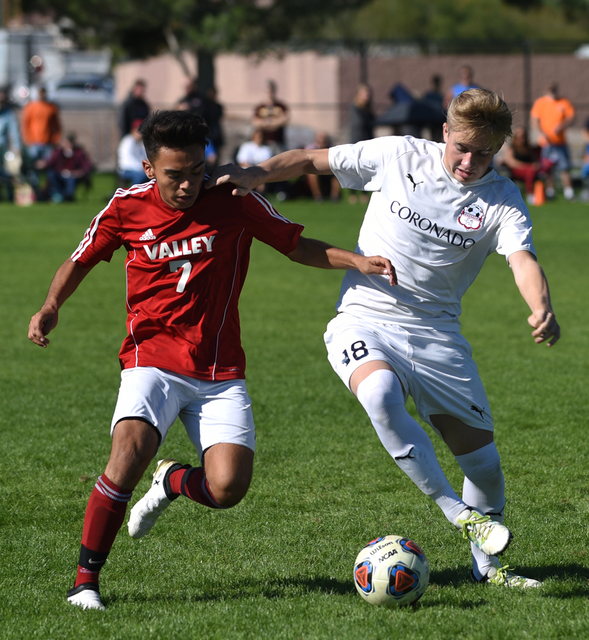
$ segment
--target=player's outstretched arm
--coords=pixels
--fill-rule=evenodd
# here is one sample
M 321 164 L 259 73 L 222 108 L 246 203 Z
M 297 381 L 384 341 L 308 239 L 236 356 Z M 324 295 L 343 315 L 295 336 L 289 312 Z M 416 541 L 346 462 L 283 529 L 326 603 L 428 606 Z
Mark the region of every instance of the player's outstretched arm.
M 289 259 L 304 265 L 327 269 L 352 269 L 357 270 L 366 275 L 388 275 L 389 283 L 392 287 L 398 283 L 395 270 L 389 259 L 378 256 L 364 256 L 342 249 L 333 246 L 318 240 L 306 238 L 301 236 L 296 249 L 288 255 Z
M 59 309 L 65 301 L 76 289 L 90 270 L 83 268 L 68 258 L 57 271 L 50 286 L 46 299 L 41 309 L 31 319 L 29 326 L 28 338 L 34 343 L 46 349 L 50 341 L 46 336 L 58 324 L 58 313 Z
M 522 296 L 533 313 L 528 317 L 528 322 L 533 329 L 532 336 L 537 344 L 547 341 L 549 347 L 554 345 L 560 339 L 560 328 L 552 308 L 549 289 L 545 274 L 533 255 L 527 251 L 519 251 L 509 256 L 509 262 L 514 275 L 515 281 Z
M 227 183 L 232 183 L 236 187 L 231 193 L 237 196 L 244 196 L 260 184 L 271 182 L 278 182 L 287 181 L 308 173 L 317 174 L 330 174 L 328 155 L 328 149 L 311 150 L 297 149 L 279 154 L 262 163 L 251 167 L 243 168 L 230 164 L 216 168 L 205 185 L 207 189 Z

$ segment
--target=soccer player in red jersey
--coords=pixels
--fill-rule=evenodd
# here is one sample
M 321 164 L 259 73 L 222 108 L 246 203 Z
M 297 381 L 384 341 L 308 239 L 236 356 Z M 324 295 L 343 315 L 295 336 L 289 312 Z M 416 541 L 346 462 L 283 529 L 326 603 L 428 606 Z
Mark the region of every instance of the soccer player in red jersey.
M 140 126 L 148 158 L 144 165 L 149 182 L 118 190 L 105 208 L 95 217 L 78 247 L 57 271 L 41 310 L 30 319 L 29 340 L 44 348 L 50 343 L 46 335 L 57 325 L 59 309 L 98 261 L 109 261 L 114 251 L 123 246 L 126 250 L 127 334 L 120 351 L 121 384 L 111 426 L 112 446 L 110 457 L 90 496 L 85 517 L 77 575 L 73 588 L 68 593 L 68 601 L 85 609 L 104 609 L 99 592 L 99 573 L 108 556 L 134 490 L 177 417 L 181 419 L 202 463 L 196 468 L 167 458 L 158 463 L 150 490 L 132 508 L 128 525 L 129 534 L 136 539 L 146 534 L 169 503 L 181 495 L 213 509 L 233 507 L 245 496 L 251 482 L 255 442 L 251 403 L 245 384 L 245 359 L 240 340 L 238 301 L 247 271 L 252 238 L 257 238 L 296 262 L 321 268 L 356 269 L 395 285 L 397 279 L 390 261 L 380 257 L 366 257 L 300 236 L 303 228 L 281 216 L 266 199 L 254 192 L 242 199 L 231 197 L 232 185 L 208 191 L 202 188 L 206 178 L 204 168 L 207 126 L 203 119 L 186 111 L 161 111 L 153 114 Z

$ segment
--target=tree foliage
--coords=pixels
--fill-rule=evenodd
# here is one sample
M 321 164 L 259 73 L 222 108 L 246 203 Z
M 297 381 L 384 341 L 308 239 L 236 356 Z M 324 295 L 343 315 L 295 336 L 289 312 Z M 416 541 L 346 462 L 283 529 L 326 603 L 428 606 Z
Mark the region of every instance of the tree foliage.
M 24 12 L 52 12 L 57 19 L 67 17 L 75 24 L 73 35 L 82 45 L 110 45 L 118 56 L 147 57 L 170 47 L 171 40 L 187 50 L 262 52 L 271 44 L 284 43 L 294 37 L 305 39 L 321 37 L 342 38 L 414 38 L 436 40 L 447 38 L 586 38 L 589 27 L 589 0 L 435 0 L 299 0 L 83 0 L 21 0 Z
M 585 29 L 589 29 L 589 0 L 553 0 L 556 4 L 563 12 L 566 18 L 571 22 L 580 22 Z
M 53 13 L 58 20 L 65 18 L 72 27 L 70 35 L 83 46 L 109 46 L 113 51 L 115 59 L 149 57 L 167 49 L 174 53 L 187 72 L 181 51 L 192 51 L 197 55 L 201 88 L 205 90 L 214 83 L 213 56 L 220 51 L 239 50 L 245 52 L 262 52 L 272 43 L 285 43 L 293 37 L 318 35 L 324 23 L 331 15 L 356 9 L 366 4 L 367 0 L 245 0 L 83 0 L 22 0 L 23 11 L 30 13 L 36 11 Z
M 270 43 L 285 42 L 294 36 L 310 36 L 317 35 L 326 19 L 339 12 L 353 10 L 367 4 L 369 0 L 251 0 L 83 0 L 21 0 L 24 12 L 53 12 L 57 19 L 67 16 L 75 25 L 74 35 L 81 44 L 108 45 L 131 57 L 144 57 L 155 54 L 168 46 L 170 36 L 176 39 L 180 46 L 189 49 L 204 49 L 215 52 L 239 49 L 247 52 L 262 51 Z
M 344 33 L 349 37 L 361 37 L 368 40 L 400 38 L 436 41 L 443 40 L 469 40 L 566 39 L 581 39 L 587 36 L 587 26 L 583 24 L 581 5 L 585 7 L 585 18 L 589 21 L 589 0 L 484 0 L 436 0 L 373 0 L 367 5 L 359 9 L 355 14 L 333 19 L 330 28 L 333 34 Z
M 83 0 L 21 0 L 23 12 L 51 12 L 58 19 L 68 18 L 67 24 L 73 25 L 70 35 L 83 46 L 110 46 L 116 59 L 148 57 L 169 49 L 183 65 L 182 51 L 193 51 L 197 56 L 203 90 L 213 83 L 213 56 L 220 51 L 263 52 L 272 45 L 286 44 L 294 39 L 308 41 L 313 38 L 366 41 L 401 38 L 425 41 L 477 41 L 537 39 L 583 39 L 589 35 L 589 0 L 429 0 L 275 0 Z

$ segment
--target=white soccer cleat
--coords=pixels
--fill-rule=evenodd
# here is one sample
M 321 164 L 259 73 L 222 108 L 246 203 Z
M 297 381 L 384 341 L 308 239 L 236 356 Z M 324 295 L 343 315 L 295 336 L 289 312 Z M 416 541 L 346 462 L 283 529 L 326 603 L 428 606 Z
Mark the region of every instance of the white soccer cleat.
M 481 514 L 474 510 L 468 509 L 459 514 L 457 528 L 462 530 L 463 537 L 469 540 L 473 543 L 486 554 L 490 556 L 495 556 L 499 555 L 505 551 L 511 541 L 512 535 L 508 528 L 501 524 L 492 520 L 489 516 Z
M 542 586 L 540 581 L 515 574 L 508 565 L 503 566 L 500 565 L 491 567 L 486 577 L 479 582 L 487 583 L 496 586 L 503 586 L 515 588 L 536 588 Z M 476 580 L 473 574 L 473 580 Z
M 167 474 L 175 467 L 179 469 L 183 467 L 175 460 L 171 459 L 165 459 L 159 461 L 156 469 L 153 475 L 153 480 L 150 488 L 146 493 L 134 506 L 131 510 L 128 525 L 129 535 L 134 538 L 140 538 L 148 533 L 164 510 L 170 505 L 172 501 L 166 493 L 164 480 Z
M 84 610 L 91 609 L 103 611 L 106 610 L 101 600 L 97 585 L 83 584 L 68 591 L 67 598 L 68 602 L 74 605 L 79 606 Z

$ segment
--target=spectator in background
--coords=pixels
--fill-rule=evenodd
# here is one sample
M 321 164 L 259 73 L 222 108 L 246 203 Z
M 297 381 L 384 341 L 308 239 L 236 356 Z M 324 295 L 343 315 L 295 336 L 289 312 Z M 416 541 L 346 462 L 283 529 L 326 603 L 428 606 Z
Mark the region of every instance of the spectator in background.
M 212 172 L 217 165 L 218 167 L 218 154 L 215 146 L 209 138 L 207 138 L 207 145 L 205 151 L 205 171 L 207 174 Z
M 272 148 L 264 142 L 264 131 L 260 128 L 256 128 L 253 132 L 250 140 L 241 144 L 236 155 L 236 161 L 239 166 L 246 168 L 260 163 L 271 158 L 274 154 Z M 260 193 L 264 193 L 265 189 L 265 184 L 259 184 L 256 190 Z
M 350 105 L 349 117 L 350 137 L 349 142 L 353 144 L 362 141 L 374 138 L 374 126 L 375 118 L 372 106 L 372 89 L 366 84 L 362 83 L 358 85 L 351 107 Z M 358 192 L 351 190 L 349 198 L 351 204 L 358 202 Z M 367 202 L 367 196 L 362 193 L 359 198 L 363 202 Z
M 218 165 L 220 149 L 224 142 L 223 135 L 220 123 L 223 113 L 223 108 L 216 100 L 216 89 L 212 87 L 207 91 L 207 96 L 203 96 L 199 88 L 198 78 L 193 78 L 186 84 L 186 93 L 175 104 L 175 109 L 187 111 L 194 115 L 197 115 L 204 118 L 209 127 L 210 134 L 207 140 L 207 146 L 205 152 L 205 169 L 207 173 L 212 171 Z
M 190 113 L 204 117 L 205 107 L 205 99 L 200 92 L 198 78 L 193 78 L 186 84 L 186 93 L 176 102 L 175 107 L 176 109 L 189 111 Z
M 398 82 L 397 81 L 389 91 L 389 97 L 394 104 L 413 103 L 415 102 L 415 97 L 410 90 L 405 87 L 402 83 Z
M 430 89 L 424 94 L 422 99 L 432 106 L 437 107 L 442 111 L 443 110 L 444 96 L 442 89 L 442 76 L 438 74 L 432 75 L 430 80 L 431 84 Z
M 358 85 L 349 113 L 350 143 L 355 143 L 361 141 L 370 139 L 374 137 L 374 123 L 375 119 L 372 104 L 372 89 L 366 84 L 363 83 Z
M 559 88 L 557 83 L 553 82 L 546 88 L 546 93 L 534 102 L 530 115 L 531 128 L 538 136 L 538 142 L 541 148 L 541 156 L 554 164 L 554 169 L 559 171 L 565 198 L 570 200 L 575 196 L 570 175 L 571 162 L 566 139 L 566 131 L 574 121 L 575 115 L 575 110 L 571 102 L 559 94 Z M 546 197 L 553 198 L 555 194 L 553 173 L 547 179 Z
M 55 149 L 48 160 L 41 160 L 37 161 L 37 167 L 47 171 L 49 196 L 54 203 L 75 201 L 75 192 L 78 185 L 82 182 L 89 184 L 92 168 L 92 163 L 84 149 L 76 143 L 76 135 L 70 132 Z
M 131 131 L 121 139 L 117 149 L 117 172 L 120 182 L 120 186 L 126 186 L 146 182 L 148 179 L 144 171 L 143 162 L 147 157 L 142 139 L 142 135 L 138 128 L 143 121 L 137 118 L 132 124 Z
M 442 113 L 444 112 L 444 95 L 442 91 L 442 76 L 438 74 L 434 74 L 431 78 L 431 87 L 423 96 L 422 101 Z M 430 127 L 430 136 L 432 141 L 437 142 L 443 142 L 443 124 L 432 124 Z
M 257 129 L 261 129 L 264 135 L 264 143 L 272 147 L 274 153 L 280 153 L 286 149 L 286 128 L 289 118 L 288 108 L 284 103 L 277 99 L 277 88 L 276 83 L 272 80 L 268 80 L 266 84 L 267 92 L 266 100 L 255 107 L 252 121 L 252 125 Z
M 585 145 L 583 157 L 583 165 L 581 171 L 581 176 L 583 183 L 583 187 L 579 197 L 582 202 L 589 202 L 589 117 L 585 122 L 582 133 Z
M 221 122 L 223 117 L 224 108 L 217 100 L 217 91 L 215 87 L 211 87 L 207 90 L 204 111 L 204 117 L 209 127 L 209 139 L 215 149 L 216 157 L 216 164 L 209 164 L 211 171 L 219 163 L 223 147 L 225 142 L 224 138 L 224 134 Z
M 510 169 L 510 176 L 512 180 L 521 180 L 524 184 L 526 195 L 527 204 L 534 204 L 534 184 L 537 179 L 545 176 L 541 169 L 540 158 L 540 150 L 530 144 L 527 132 L 524 127 L 517 127 L 514 131 L 510 144 L 507 145 L 502 159 L 503 164 Z M 545 166 L 546 170 L 550 167 Z
M 334 175 L 329 175 L 307 174 L 305 178 L 312 196 L 316 202 L 321 202 L 328 197 L 333 202 L 338 202 L 340 198 L 340 185 L 337 179 Z M 305 146 L 305 149 L 312 150 L 329 148 L 332 144 L 326 132 L 317 132 L 313 143 Z
M 459 82 L 451 86 L 449 90 L 446 93 L 444 100 L 444 109 L 447 110 L 451 101 L 458 95 L 466 90 L 479 88 L 473 79 L 474 75 L 473 69 L 469 65 L 465 65 L 460 68 L 459 75 Z
M 416 99 L 409 89 L 408 89 L 401 83 L 396 83 L 389 92 L 389 97 L 391 101 L 392 105 L 391 109 L 398 108 L 404 108 L 403 105 L 410 108 L 418 103 Z M 423 122 L 414 120 L 410 115 L 409 110 L 406 120 L 393 126 L 393 135 L 421 137 L 422 133 Z
M 48 100 L 46 88 L 41 86 L 38 90 L 38 98 L 29 102 L 23 107 L 21 119 L 21 128 L 22 138 L 28 154 L 32 162 L 36 162 L 40 160 L 46 160 L 60 140 L 62 131 L 59 110 L 58 106 Z
M 21 156 L 21 143 L 17 116 L 9 102 L 8 95 L 8 91 L 4 88 L 0 88 L 0 184 L 2 188 L 0 192 L 0 200 L 3 199 L 3 193 L 6 189 L 6 199 L 11 202 L 14 201 L 14 185 L 13 181 L 14 175 L 10 168 L 10 160 L 18 160 Z
M 128 96 L 121 106 L 119 117 L 119 126 L 121 138 L 130 133 L 134 121 L 138 120 L 144 120 L 149 114 L 151 110 L 149 103 L 146 101 L 145 96 L 147 85 L 146 81 L 142 79 L 137 79 L 134 83 L 132 88 Z

